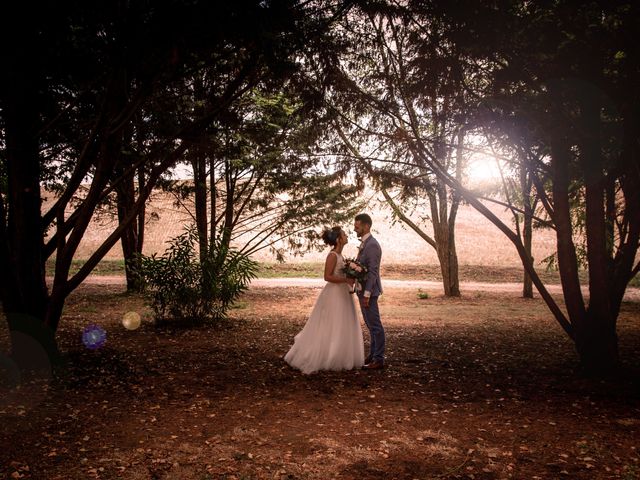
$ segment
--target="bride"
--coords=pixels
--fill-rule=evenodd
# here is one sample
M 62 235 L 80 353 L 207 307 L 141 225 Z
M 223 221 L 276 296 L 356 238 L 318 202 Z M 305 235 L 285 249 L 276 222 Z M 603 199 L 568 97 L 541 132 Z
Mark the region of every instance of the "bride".
M 350 288 L 355 281 L 346 277 L 342 270 L 345 264 L 342 254 L 343 247 L 348 243 L 347 234 L 339 227 L 334 227 L 330 230 L 325 230 L 322 235 L 324 242 L 332 247 L 325 261 L 324 280 L 328 282 L 319 295 L 304 328 L 295 336 L 294 344 L 284 358 L 289 365 L 307 374 L 322 370 L 344 370 L 362 367 L 364 363 L 364 349 L 362 332 L 353 300 L 350 294 Z

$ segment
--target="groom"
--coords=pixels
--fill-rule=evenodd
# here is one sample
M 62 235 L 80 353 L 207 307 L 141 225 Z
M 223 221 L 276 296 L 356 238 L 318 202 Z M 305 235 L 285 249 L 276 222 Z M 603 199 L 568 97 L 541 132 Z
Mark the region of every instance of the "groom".
M 358 252 L 357 260 L 368 268 L 366 282 L 358 293 L 359 302 L 365 323 L 370 332 L 370 354 L 366 359 L 363 369 L 372 370 L 384 368 L 385 334 L 380 318 L 378 306 L 378 298 L 382 291 L 380 276 L 381 247 L 377 240 L 370 233 L 372 222 L 370 215 L 364 213 L 355 216 L 354 229 L 361 241 Z

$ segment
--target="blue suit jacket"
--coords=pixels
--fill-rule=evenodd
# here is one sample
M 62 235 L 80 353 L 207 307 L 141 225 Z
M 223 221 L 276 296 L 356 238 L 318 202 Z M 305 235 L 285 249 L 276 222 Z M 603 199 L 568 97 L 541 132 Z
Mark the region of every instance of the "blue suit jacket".
M 367 278 L 363 288 L 362 294 L 366 291 L 371 292 L 371 296 L 378 296 L 383 293 L 380 276 L 381 248 L 379 243 L 373 236 L 369 236 L 362 247 L 356 259 L 368 268 Z

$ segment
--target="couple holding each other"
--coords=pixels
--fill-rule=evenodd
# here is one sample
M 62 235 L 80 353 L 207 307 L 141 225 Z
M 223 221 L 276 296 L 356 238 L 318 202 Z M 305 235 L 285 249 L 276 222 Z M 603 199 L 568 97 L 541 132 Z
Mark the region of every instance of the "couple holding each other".
M 379 269 L 381 257 L 381 249 L 377 240 L 370 235 L 372 221 L 368 214 L 360 214 L 355 217 L 354 229 L 361 241 L 356 260 L 369 269 L 363 287 L 356 290 L 359 303 L 365 323 L 370 333 L 371 342 L 369 355 L 365 360 L 362 331 L 351 294 L 355 279 L 348 278 L 344 272 L 345 262 L 341 252 L 348 241 L 347 234 L 338 226 L 324 232 L 322 236 L 324 242 L 332 247 L 325 261 L 324 278 L 327 283 L 319 295 L 304 328 L 295 337 L 294 344 L 284 358 L 289 365 L 307 374 L 322 370 L 346 370 L 361 367 L 368 370 L 384 368 L 385 335 L 378 308 L 378 297 L 382 292 Z

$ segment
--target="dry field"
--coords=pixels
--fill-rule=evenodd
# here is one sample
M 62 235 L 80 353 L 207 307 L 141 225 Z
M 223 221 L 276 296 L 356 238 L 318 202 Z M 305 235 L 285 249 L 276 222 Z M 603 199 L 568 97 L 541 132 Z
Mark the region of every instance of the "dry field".
M 516 250 L 501 232 L 470 206 L 461 206 L 456 225 L 457 248 L 460 265 L 504 267 L 520 265 Z M 370 212 L 374 221 L 373 232 L 380 242 L 383 249 L 383 262 L 389 264 L 400 264 L 433 265 L 437 264 L 437 257 L 434 250 L 418 237 L 414 232 L 400 224 L 392 224 L 388 209 L 381 208 L 377 202 L 372 202 Z M 167 240 L 181 233 L 183 225 L 190 222 L 190 217 L 183 208 L 175 206 L 170 196 L 160 193 L 156 193 L 149 208 L 149 214 L 158 218 L 150 221 L 146 229 L 145 254 L 165 251 Z M 114 221 L 107 216 L 102 216 L 92 223 L 79 249 L 77 258 L 86 259 L 114 228 Z M 535 259 L 542 259 L 553 253 L 555 246 L 555 236 L 551 230 L 536 230 L 534 238 L 533 254 Z M 291 263 L 324 261 L 326 252 L 311 252 L 301 257 L 289 255 L 286 260 Z M 503 208 L 493 205 L 491 210 L 508 224 L 512 226 L 512 217 Z M 255 258 L 260 261 L 274 261 L 273 255 L 266 249 L 256 254 Z M 346 247 L 345 252 L 349 255 L 355 254 L 357 243 L 356 236 L 352 232 L 350 238 L 351 244 Z M 120 246 L 116 245 L 107 255 L 106 259 L 118 259 L 122 257 Z M 351 231 L 351 224 L 344 227 Z

